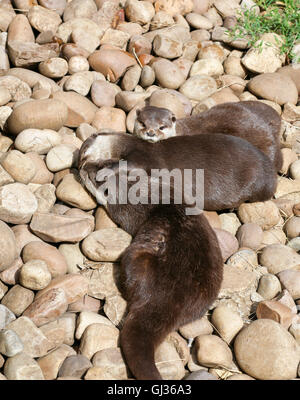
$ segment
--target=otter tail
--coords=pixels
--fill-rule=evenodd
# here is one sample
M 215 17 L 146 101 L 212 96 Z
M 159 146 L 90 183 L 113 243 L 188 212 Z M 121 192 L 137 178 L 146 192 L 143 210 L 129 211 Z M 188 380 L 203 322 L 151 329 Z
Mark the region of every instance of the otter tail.
M 148 314 L 147 307 L 141 310 L 135 311 L 130 311 L 127 317 L 121 332 L 121 347 L 129 367 L 136 379 L 143 380 L 161 380 L 162 378 L 155 364 L 154 356 L 156 347 L 172 329 L 167 329 L 163 321 L 160 321 L 160 329 L 154 330 L 152 326 L 150 326 L 149 321 L 153 320 Z M 158 315 L 155 316 L 155 324 L 158 325 Z

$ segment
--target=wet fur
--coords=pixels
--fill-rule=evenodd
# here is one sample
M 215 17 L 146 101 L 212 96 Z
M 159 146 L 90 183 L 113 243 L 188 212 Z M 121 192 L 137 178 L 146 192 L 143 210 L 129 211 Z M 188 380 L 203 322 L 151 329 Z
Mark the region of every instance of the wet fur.
M 280 171 L 282 164 L 282 155 L 280 150 L 279 131 L 280 131 L 281 119 L 277 112 L 271 107 L 261 102 L 255 101 L 243 101 L 239 102 L 233 102 L 217 105 L 206 111 L 199 114 L 180 119 L 176 121 L 176 136 L 182 136 L 219 133 L 236 136 L 245 139 L 266 154 L 274 164 L 276 171 Z M 135 129 L 134 133 L 147 140 L 146 132 L 150 131 L 160 140 L 166 139 L 163 131 L 158 128 L 160 126 L 171 126 L 173 122 L 174 114 L 166 109 L 148 106 L 138 112 L 137 117 L 145 127 L 135 125 Z

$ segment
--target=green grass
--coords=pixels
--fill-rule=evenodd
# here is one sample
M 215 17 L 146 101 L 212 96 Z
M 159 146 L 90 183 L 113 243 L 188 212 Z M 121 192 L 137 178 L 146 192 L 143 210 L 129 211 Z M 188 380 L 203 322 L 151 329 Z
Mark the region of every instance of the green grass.
M 263 12 L 258 15 L 257 16 L 253 10 L 244 10 L 238 17 L 238 22 L 235 28 L 230 33 L 231 39 L 243 38 L 247 38 L 249 46 L 254 46 L 255 42 L 260 38 L 262 34 L 272 32 L 276 33 L 282 37 L 283 41 L 279 43 L 280 53 L 287 55 L 287 62 L 289 62 L 296 57 L 292 52 L 292 49 L 295 43 L 300 42 L 300 0 L 283 0 L 279 1 L 273 0 L 256 0 L 256 3 Z M 300 57 L 295 61 L 300 63 Z

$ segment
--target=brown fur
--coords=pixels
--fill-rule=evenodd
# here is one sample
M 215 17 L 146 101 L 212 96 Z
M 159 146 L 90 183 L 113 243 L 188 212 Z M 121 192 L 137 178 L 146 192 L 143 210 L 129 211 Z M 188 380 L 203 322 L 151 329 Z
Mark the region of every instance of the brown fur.
M 85 163 L 85 149 L 90 146 L 99 135 L 111 136 L 116 142 L 113 146 L 113 152 L 112 159 L 98 161 L 98 169 L 106 166 L 110 168 L 118 168 L 118 162 L 122 159 L 127 161 L 129 167 L 133 165 L 138 168 L 142 168 L 150 175 L 152 169 L 160 169 L 165 168 L 170 171 L 176 168 L 181 170 L 188 169 L 204 169 L 204 210 L 221 210 L 236 207 L 246 201 L 256 202 L 270 199 L 275 192 L 277 175 L 270 159 L 259 150 L 243 139 L 229 135 L 218 134 L 210 135 L 199 135 L 183 137 L 175 137 L 153 144 L 133 136 L 122 133 L 114 133 L 112 134 L 95 134 L 85 141 L 80 152 L 80 163 Z
M 182 325 L 202 317 L 219 292 L 223 274 L 223 265 L 221 253 L 216 236 L 203 214 L 192 216 L 185 216 L 185 205 L 113 205 L 107 204 L 107 210 L 112 220 L 134 236 L 132 243 L 125 251 L 121 258 L 120 287 L 121 292 L 128 305 L 128 312 L 121 332 L 120 341 L 121 347 L 128 365 L 135 378 L 146 380 L 157 380 L 162 379 L 154 361 L 155 349 L 171 331 L 178 329 Z M 82 168 L 96 186 L 95 178 L 98 170 L 97 162 L 87 162 Z
M 271 107 L 261 102 L 255 101 L 245 101 L 243 102 L 233 102 L 217 105 L 202 113 L 177 120 L 176 125 L 176 136 L 181 136 L 220 133 L 240 137 L 248 141 L 268 156 L 273 163 L 278 172 L 282 165 L 282 155 L 280 149 L 279 130 L 280 132 L 281 119 L 277 112 Z M 176 118 L 172 112 L 166 109 L 148 106 L 137 112 L 137 119 L 143 124 L 144 128 L 140 127 L 140 132 L 151 132 L 150 140 L 155 136 L 160 140 L 165 139 L 164 134 L 160 127 L 170 127 Z

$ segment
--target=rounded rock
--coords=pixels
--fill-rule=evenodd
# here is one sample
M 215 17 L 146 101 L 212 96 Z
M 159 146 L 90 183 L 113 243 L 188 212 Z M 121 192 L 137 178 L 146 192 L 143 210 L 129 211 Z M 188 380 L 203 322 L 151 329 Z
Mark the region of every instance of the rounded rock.
M 231 369 L 233 365 L 232 356 L 231 350 L 226 343 L 222 339 L 215 335 L 201 335 L 196 338 L 197 358 L 199 363 L 207 367 L 223 367 Z
M 49 270 L 46 263 L 42 260 L 33 259 L 29 261 L 22 266 L 20 270 L 19 279 L 21 285 L 29 289 L 36 290 L 40 290 L 46 287 L 50 282 L 52 278 Z
M 264 299 L 269 300 L 273 299 L 277 294 L 281 292 L 281 287 L 279 279 L 276 276 L 272 274 L 264 274 L 260 279 L 257 291 Z
M 60 144 L 52 148 L 48 153 L 46 158 L 46 162 L 47 166 L 50 171 L 55 172 L 63 170 L 71 167 L 75 164 L 76 160 L 76 156 L 79 150 L 74 146 L 64 144 Z
M 15 236 L 13 232 L 9 226 L 4 222 L 0 220 L 0 272 L 6 270 L 13 262 L 16 259 L 17 255 L 17 249 Z
M 250 248 L 254 250 L 258 250 L 262 242 L 263 238 L 263 231 L 261 227 L 257 224 L 255 223 L 246 223 L 239 227 L 239 228 L 236 236 L 239 242 L 239 246 L 242 247 L 246 247 Z
M 238 314 L 226 306 L 220 305 L 214 309 L 211 320 L 213 325 L 216 329 L 216 330 L 224 341 L 229 344 L 240 330 L 242 329 L 243 325 L 243 321 L 239 314 Z
M 234 344 L 234 350 L 237 361 L 241 369 L 252 377 L 262 380 L 275 380 L 294 379 L 297 375 L 297 369 L 299 362 L 299 349 L 295 340 L 290 333 L 278 323 L 268 319 L 261 319 L 253 322 L 239 333 Z
M 42 129 L 52 129 L 56 131 L 60 129 L 65 123 L 68 117 L 68 109 L 66 105 L 60 101 L 55 99 L 47 99 L 43 100 L 37 100 L 25 102 L 14 109 L 7 122 L 9 132 L 14 135 L 17 135 L 24 130 L 29 128 Z
M 19 133 L 19 134 L 15 140 L 14 144 L 15 148 L 25 153 L 34 152 L 40 154 L 47 154 L 50 149 L 55 146 L 59 145 L 61 142 L 61 136 L 56 131 L 48 129 L 27 129 Z
M 153 71 L 154 69 L 156 79 L 160 85 L 164 88 L 177 89 L 184 83 L 185 77 L 178 66 L 169 60 L 165 59 L 160 59 L 152 64 Z
M 215 80 L 211 77 L 207 75 L 196 75 L 187 79 L 180 87 L 179 91 L 183 94 L 188 98 L 192 100 L 199 101 L 203 100 L 211 95 L 217 91 L 217 85 Z
M 60 78 L 67 74 L 68 70 L 68 65 L 67 61 L 62 58 L 58 57 L 55 57 L 51 58 L 47 59 L 49 60 L 44 61 L 39 64 L 39 70 L 41 74 L 47 77 L 52 78 Z

